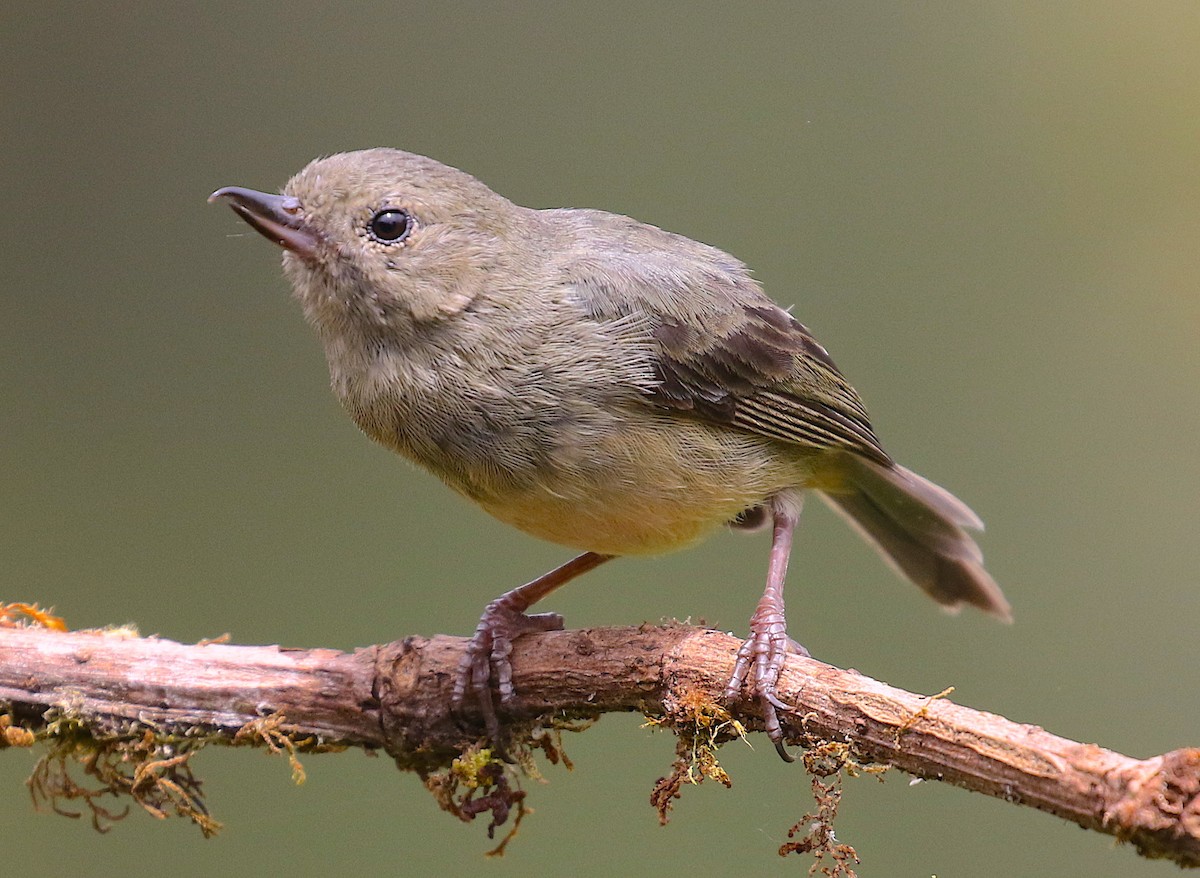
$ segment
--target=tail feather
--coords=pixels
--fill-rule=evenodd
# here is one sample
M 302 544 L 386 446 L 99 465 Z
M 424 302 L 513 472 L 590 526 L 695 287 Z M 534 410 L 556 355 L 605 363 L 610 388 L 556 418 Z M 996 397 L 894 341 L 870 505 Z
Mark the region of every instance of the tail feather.
M 1011 622 L 1011 610 L 999 587 L 982 566 L 982 551 L 964 528 L 982 530 L 982 522 L 964 503 L 940 487 L 899 466 L 887 466 L 853 455 L 846 455 L 843 469 L 844 489 L 821 493 L 823 498 L 868 540 L 900 575 L 916 584 L 940 604 L 954 610 L 966 603 Z

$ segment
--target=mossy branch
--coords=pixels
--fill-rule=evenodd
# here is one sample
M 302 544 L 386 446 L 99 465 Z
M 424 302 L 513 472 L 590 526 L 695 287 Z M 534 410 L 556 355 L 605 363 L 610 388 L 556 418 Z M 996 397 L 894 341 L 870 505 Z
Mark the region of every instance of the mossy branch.
M 43 740 L 51 748 L 30 788 L 57 809 L 69 798 L 85 800 L 98 827 L 116 816 L 93 801 L 103 793 L 125 794 L 152 813 L 188 815 L 207 832 L 216 827 L 204 808 L 186 758 L 205 743 L 258 744 L 289 753 L 356 747 L 387 752 L 401 769 L 418 772 L 448 810 L 465 820 L 486 811 L 497 826 L 523 799 L 480 746 L 482 727 L 479 715 L 455 716 L 449 709 L 450 687 L 466 641 L 450 636 L 416 637 L 352 652 L 206 643 L 187 645 L 119 630 L 63 632 L 37 626 L 0 627 L 0 746 L 27 746 Z M 1141 761 L 952 703 L 943 696 L 920 696 L 811 659 L 791 657 L 780 682 L 780 696 L 797 709 L 785 718 L 786 739 L 808 750 L 807 767 L 819 777 L 870 765 L 888 766 L 1042 810 L 1130 843 L 1144 856 L 1170 859 L 1183 866 L 1200 866 L 1200 749 L 1183 749 Z M 518 698 L 508 718 L 513 756 L 529 763 L 530 746 L 558 759 L 552 730 L 613 711 L 641 712 L 680 735 L 679 757 L 671 776 L 660 781 L 654 798 L 664 819 L 685 778 L 724 776 L 714 757 L 716 744 L 762 726 L 752 701 L 732 705 L 732 717 L 719 704 L 740 641 L 724 633 L 685 625 L 569 630 L 526 636 L 518 640 L 513 657 Z M 101 783 L 84 791 L 66 771 L 72 761 Z

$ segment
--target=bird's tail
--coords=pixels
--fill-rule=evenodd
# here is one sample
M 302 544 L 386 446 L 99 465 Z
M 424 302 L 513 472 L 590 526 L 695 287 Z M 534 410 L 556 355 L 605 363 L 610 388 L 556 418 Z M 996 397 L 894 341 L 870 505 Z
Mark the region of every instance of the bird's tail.
M 982 522 L 964 503 L 942 488 L 898 465 L 885 465 L 848 453 L 840 462 L 840 488 L 821 492 L 824 499 L 859 531 L 903 577 L 916 584 L 940 604 L 952 610 L 968 604 L 1011 622 L 1011 610 L 999 587 L 983 567 L 981 550 L 965 529 L 982 530 Z

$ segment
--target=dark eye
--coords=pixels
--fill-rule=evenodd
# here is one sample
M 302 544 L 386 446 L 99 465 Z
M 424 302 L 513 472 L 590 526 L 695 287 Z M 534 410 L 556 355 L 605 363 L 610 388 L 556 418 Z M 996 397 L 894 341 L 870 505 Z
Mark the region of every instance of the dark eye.
M 393 244 L 402 241 L 410 232 L 413 224 L 411 216 L 407 211 L 399 209 L 385 209 L 375 214 L 368 224 L 368 230 L 372 238 L 382 244 Z

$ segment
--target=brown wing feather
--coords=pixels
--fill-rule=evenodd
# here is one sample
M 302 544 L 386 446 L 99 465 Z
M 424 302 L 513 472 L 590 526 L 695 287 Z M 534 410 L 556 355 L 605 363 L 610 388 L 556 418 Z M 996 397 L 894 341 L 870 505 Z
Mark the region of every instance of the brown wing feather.
M 767 437 L 819 449 L 845 449 L 886 465 L 893 463 L 874 434 L 860 398 L 810 332 L 782 308 L 759 304 L 735 306 L 739 313 L 722 316 L 720 331 L 702 331 L 664 317 L 653 331 L 661 352 L 656 364 L 658 383 L 650 398 L 656 404 L 718 423 L 738 427 Z

